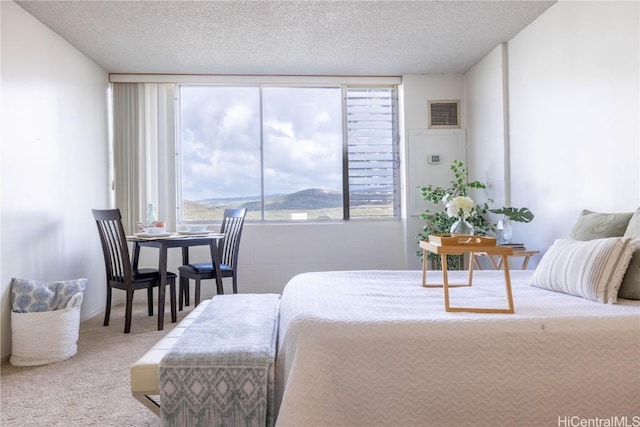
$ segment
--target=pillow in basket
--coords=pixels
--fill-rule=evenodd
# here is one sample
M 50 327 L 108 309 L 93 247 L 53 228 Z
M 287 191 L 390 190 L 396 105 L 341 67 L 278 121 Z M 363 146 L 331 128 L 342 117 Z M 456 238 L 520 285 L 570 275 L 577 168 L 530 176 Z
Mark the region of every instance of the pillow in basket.
M 12 302 L 12 311 L 18 313 L 40 312 L 57 310 L 65 308 L 73 296 L 79 292 L 84 292 L 88 280 L 85 278 L 63 281 L 42 282 L 38 281 L 16 278 L 12 278 L 11 284 Z

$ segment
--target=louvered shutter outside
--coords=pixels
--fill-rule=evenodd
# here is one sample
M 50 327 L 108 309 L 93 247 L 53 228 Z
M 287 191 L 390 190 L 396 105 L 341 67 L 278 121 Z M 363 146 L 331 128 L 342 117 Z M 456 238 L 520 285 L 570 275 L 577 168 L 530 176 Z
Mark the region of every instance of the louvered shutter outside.
M 349 218 L 397 217 L 399 212 L 398 181 L 398 136 L 394 118 L 396 114 L 396 91 L 392 88 L 348 88 L 346 92 L 348 178 Z

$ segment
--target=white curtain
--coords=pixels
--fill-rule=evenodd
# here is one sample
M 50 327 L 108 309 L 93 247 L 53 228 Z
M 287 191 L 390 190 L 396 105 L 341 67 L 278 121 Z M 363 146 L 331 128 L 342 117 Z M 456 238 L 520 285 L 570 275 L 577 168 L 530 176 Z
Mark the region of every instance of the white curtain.
M 134 233 L 136 223 L 141 217 L 139 201 L 141 197 L 140 186 L 140 144 L 143 128 L 140 117 L 144 117 L 144 111 L 140 111 L 144 106 L 140 101 L 143 85 L 134 83 L 114 83 L 113 88 L 113 126 L 115 207 L 119 208 L 122 215 L 124 228 L 127 233 Z
M 147 204 L 153 203 L 159 218 L 175 225 L 175 210 L 172 202 L 175 186 L 173 182 L 174 158 L 172 154 L 175 149 L 174 84 L 122 83 L 113 83 L 113 112 L 114 176 L 115 206 L 121 210 L 125 231 L 130 234 L 136 231 L 136 222 L 144 220 Z

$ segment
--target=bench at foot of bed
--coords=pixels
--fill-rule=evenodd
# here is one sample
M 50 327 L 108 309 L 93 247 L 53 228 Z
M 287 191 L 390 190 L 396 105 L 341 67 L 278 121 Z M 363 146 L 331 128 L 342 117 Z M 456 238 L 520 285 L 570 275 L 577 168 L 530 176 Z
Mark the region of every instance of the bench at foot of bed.
M 273 410 L 273 385 L 279 298 L 277 294 L 236 294 L 217 296 L 210 300 L 201 302 L 193 311 L 131 367 L 131 388 L 133 396 L 163 419 L 163 425 L 181 425 L 185 422 L 201 425 L 234 424 L 239 417 L 256 419 L 256 425 L 272 425 L 274 417 Z M 250 401 L 251 411 L 247 412 Z
M 161 359 L 166 355 L 189 325 L 199 316 L 211 300 L 204 300 L 196 307 L 172 330 L 159 341 L 133 365 L 130 370 L 130 379 L 132 395 L 157 415 L 160 415 L 158 369 Z

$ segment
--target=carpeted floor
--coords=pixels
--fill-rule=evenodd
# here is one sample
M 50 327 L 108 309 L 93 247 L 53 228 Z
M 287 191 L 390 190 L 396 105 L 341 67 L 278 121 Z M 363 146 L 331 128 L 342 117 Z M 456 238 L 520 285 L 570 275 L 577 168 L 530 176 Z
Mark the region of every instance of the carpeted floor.
M 96 316 L 81 323 L 77 354 L 67 361 L 36 367 L 15 367 L 6 362 L 0 367 L 0 392 L 1 398 L 0 423 L 1 427 L 32 426 L 102 427 L 107 426 L 160 426 L 160 419 L 133 397 L 130 392 L 129 367 L 162 337 L 176 325 L 170 322 L 170 315 L 167 308 L 164 331 L 157 331 L 157 316 L 147 317 L 145 302 L 135 303 L 131 334 L 124 334 L 124 304 L 112 309 L 110 326 L 102 327 L 103 315 Z M 192 309 L 191 305 L 178 314 L 178 322 Z

